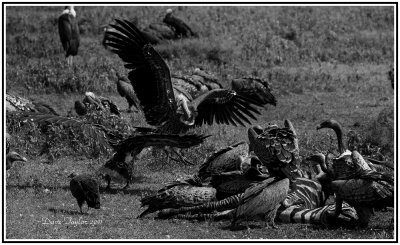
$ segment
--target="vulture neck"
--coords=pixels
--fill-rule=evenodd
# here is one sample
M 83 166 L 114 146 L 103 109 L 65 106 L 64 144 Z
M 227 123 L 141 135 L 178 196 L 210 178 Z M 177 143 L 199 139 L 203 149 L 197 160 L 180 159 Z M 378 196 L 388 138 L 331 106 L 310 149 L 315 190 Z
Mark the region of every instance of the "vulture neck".
M 343 131 L 341 125 L 337 123 L 334 123 L 331 127 L 335 132 L 337 137 L 338 143 L 338 149 L 340 153 L 341 154 L 342 154 L 346 151 L 345 150 L 343 139 Z

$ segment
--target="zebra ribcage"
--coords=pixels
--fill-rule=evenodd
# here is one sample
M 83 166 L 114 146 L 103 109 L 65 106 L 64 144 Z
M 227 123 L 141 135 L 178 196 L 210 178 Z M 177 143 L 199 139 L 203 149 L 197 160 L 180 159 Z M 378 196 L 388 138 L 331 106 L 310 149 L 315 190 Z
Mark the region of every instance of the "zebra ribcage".
M 308 179 L 302 178 L 297 178 L 291 191 L 286 198 L 283 205 L 285 207 L 280 207 L 280 210 L 287 207 L 292 206 L 300 205 L 299 208 L 306 209 L 310 209 L 317 208 L 322 206 L 325 199 L 325 195 L 322 190 L 322 186 L 316 181 Z
M 171 209 L 173 208 L 161 210 L 158 214 L 158 218 L 168 218 L 175 215 L 182 214 L 190 212 L 191 213 L 209 213 L 215 211 L 219 211 L 217 212 L 233 209 L 237 207 L 243 195 L 243 192 L 242 194 L 238 194 L 233 196 L 231 196 L 220 201 L 213 202 L 209 202 L 201 205 L 189 207 L 184 207 L 177 209 Z

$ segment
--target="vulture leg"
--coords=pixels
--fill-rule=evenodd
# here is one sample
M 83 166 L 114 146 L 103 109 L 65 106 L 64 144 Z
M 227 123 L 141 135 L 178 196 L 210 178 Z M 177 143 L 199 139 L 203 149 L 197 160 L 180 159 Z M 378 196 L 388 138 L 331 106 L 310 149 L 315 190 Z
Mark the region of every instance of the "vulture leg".
M 335 208 L 335 212 L 333 217 L 336 218 L 338 218 L 342 211 L 342 207 L 343 199 L 337 196 L 336 197 Z
M 125 190 L 129 188 L 130 182 L 128 179 L 127 182 L 123 189 Z
M 111 177 L 108 175 L 106 175 L 105 178 L 107 182 L 107 185 L 106 190 L 109 190 L 111 185 Z
M 371 217 L 373 213 L 371 208 L 365 207 L 355 206 L 355 209 L 359 218 L 358 223 L 360 228 L 365 228 L 368 226 L 370 218 Z
M 78 204 L 80 211 L 81 215 L 83 213 L 82 210 L 82 206 L 84 201 L 80 200 L 78 200 Z

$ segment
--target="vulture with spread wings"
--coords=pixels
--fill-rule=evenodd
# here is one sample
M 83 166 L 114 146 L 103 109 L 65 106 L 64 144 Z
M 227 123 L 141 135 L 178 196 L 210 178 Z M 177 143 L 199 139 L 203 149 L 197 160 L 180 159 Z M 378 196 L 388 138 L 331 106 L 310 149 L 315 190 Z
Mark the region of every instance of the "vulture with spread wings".
M 147 122 L 151 125 L 156 127 L 158 132 L 167 133 L 183 133 L 193 126 L 199 126 L 203 124 L 210 125 L 214 123 L 221 124 L 236 125 L 244 125 L 245 122 L 250 124 L 249 118 L 256 120 L 255 114 L 260 114 L 257 107 L 261 105 L 256 101 L 241 95 L 232 90 L 224 89 L 215 89 L 207 92 L 192 101 L 182 94 L 175 91 L 172 85 L 170 71 L 167 65 L 160 55 L 144 37 L 134 24 L 126 20 L 120 20 L 116 19 L 116 24 L 110 24 L 116 31 L 106 33 L 105 37 L 111 51 L 115 53 L 126 63 L 125 67 L 131 70 L 128 77 L 140 102 L 142 108 Z

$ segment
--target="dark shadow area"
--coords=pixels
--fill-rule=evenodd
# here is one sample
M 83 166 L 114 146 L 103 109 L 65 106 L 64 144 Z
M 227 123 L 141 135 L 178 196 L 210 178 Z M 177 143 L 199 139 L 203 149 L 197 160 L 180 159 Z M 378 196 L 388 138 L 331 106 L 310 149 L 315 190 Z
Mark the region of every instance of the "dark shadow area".
M 7 184 L 6 189 L 16 188 L 14 189 L 21 189 L 23 190 L 32 188 L 33 189 L 50 189 L 48 190 L 60 189 L 69 191 L 70 188 L 69 185 L 67 186 L 53 187 L 55 186 L 48 186 L 40 184 L 34 185 L 30 184 L 26 183 L 28 184 L 16 184 L 8 185 Z
M 249 228 L 250 229 L 260 229 L 264 227 L 264 226 L 257 224 L 247 224 L 249 225 L 242 224 L 238 224 L 234 226 L 232 226 L 229 222 L 229 225 L 227 226 L 221 227 L 222 230 L 237 231 L 245 230 Z
M 53 212 L 55 214 L 60 214 L 77 215 L 84 215 L 86 216 L 90 214 L 88 213 L 84 211 L 83 210 L 83 214 L 82 212 L 81 214 L 79 210 L 74 210 L 59 208 L 49 208 L 48 211 Z

